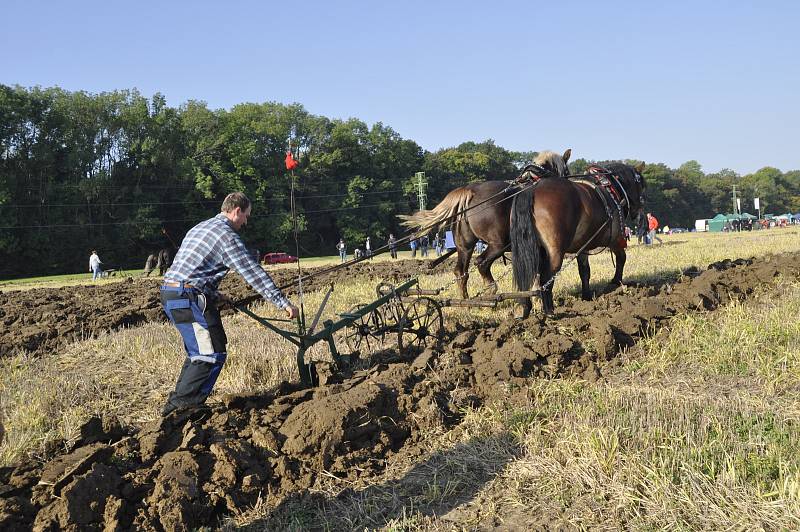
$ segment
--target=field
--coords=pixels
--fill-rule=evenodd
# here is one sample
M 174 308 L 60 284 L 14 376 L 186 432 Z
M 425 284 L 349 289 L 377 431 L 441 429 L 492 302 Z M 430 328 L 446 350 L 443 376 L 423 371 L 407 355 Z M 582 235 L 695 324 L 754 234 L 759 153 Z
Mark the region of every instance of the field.
M 556 317 L 514 321 L 511 303 L 496 310 L 445 309 L 447 337 L 441 351 L 399 352 L 390 340 L 374 349 L 372 364 L 328 376 L 327 384 L 311 390 L 298 389 L 293 347 L 242 314 L 225 316 L 229 356 L 209 408 L 161 419 L 158 412 L 175 379 L 183 358 L 179 335 L 160 315 L 156 280 L 133 278 L 98 283 L 50 280 L 3 288 L 0 298 L 0 407 L 6 434 L 0 450 L 0 528 L 195 529 L 202 526 L 254 530 L 358 529 L 423 530 L 480 529 L 797 529 L 800 525 L 800 324 L 800 234 L 793 228 L 751 233 L 670 235 L 661 246 L 630 246 L 623 290 L 604 289 L 614 270 L 608 253 L 591 259 L 595 301 L 579 301 L 577 267 L 570 264 L 556 282 Z M 421 260 L 374 260 L 305 286 L 304 307 L 312 314 L 329 282 L 336 284 L 326 317 L 375 298 L 375 285 L 419 275 L 423 288 L 447 286 L 454 298 L 450 263 L 429 272 Z M 238 298 L 248 295 L 248 287 L 232 273 L 223 288 Z M 291 282 L 296 265 L 271 270 L 279 284 Z M 507 268 L 499 261 L 494 270 L 503 290 L 512 290 Z M 309 354 L 325 369 L 326 352 L 319 347 Z M 262 315 L 277 315 L 268 306 L 257 304 L 250 308 Z M 470 293 L 482 290 L 477 275 L 472 275 Z

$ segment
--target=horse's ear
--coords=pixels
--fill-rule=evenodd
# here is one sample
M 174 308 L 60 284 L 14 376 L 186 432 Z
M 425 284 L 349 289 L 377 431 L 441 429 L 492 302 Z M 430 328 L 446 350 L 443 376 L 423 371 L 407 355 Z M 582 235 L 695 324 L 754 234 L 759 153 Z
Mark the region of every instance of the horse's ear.
M 634 167 L 636 171 L 640 173 L 644 170 L 645 166 L 645 162 L 641 162 Z
M 567 149 L 564 153 L 562 157 L 563 160 L 565 164 L 567 163 L 571 155 L 571 149 Z

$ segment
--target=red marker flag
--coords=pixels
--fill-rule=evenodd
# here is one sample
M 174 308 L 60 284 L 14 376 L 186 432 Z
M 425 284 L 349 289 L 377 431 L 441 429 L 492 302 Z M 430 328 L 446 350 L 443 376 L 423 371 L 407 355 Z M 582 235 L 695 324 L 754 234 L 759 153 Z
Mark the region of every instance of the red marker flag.
M 292 154 L 289 150 L 286 155 L 285 162 L 287 170 L 292 170 L 297 167 L 299 163 L 294 159 Z

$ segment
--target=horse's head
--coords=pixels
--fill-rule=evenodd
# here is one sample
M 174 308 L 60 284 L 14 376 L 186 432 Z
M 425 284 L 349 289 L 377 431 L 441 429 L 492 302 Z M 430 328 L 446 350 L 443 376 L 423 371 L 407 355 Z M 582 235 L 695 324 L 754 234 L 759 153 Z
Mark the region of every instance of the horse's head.
M 609 163 L 604 163 L 603 167 L 612 173 L 613 178 L 624 190 L 625 199 L 627 203 L 625 207 L 628 216 L 635 217 L 637 212 L 643 207 L 645 200 L 645 183 L 642 173 L 644 167 L 644 163 L 633 166 L 618 162 L 613 162 Z
M 630 213 L 634 213 L 644 206 L 645 200 L 645 194 L 646 184 L 642 173 L 646 164 L 642 162 L 633 167 L 632 177 L 630 175 L 629 196 L 631 203 Z
M 561 177 L 568 175 L 568 170 L 567 163 L 571 155 L 571 149 L 567 149 L 562 156 L 550 150 L 541 151 L 534 159 L 533 163 L 546 171 L 548 174 L 540 177 L 552 177 L 556 176 Z

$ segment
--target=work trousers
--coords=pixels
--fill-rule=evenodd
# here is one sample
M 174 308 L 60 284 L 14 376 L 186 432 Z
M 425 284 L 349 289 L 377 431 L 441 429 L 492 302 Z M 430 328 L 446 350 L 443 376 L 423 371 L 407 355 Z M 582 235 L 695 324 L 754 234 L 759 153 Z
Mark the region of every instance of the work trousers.
M 211 393 L 227 357 L 226 348 L 227 340 L 215 300 L 195 288 L 183 286 L 175 287 L 162 285 L 160 295 L 163 308 L 171 322 L 181 334 L 187 355 L 175 386 L 175 390 L 171 392 L 161 414 L 166 415 L 178 408 L 203 404 Z

